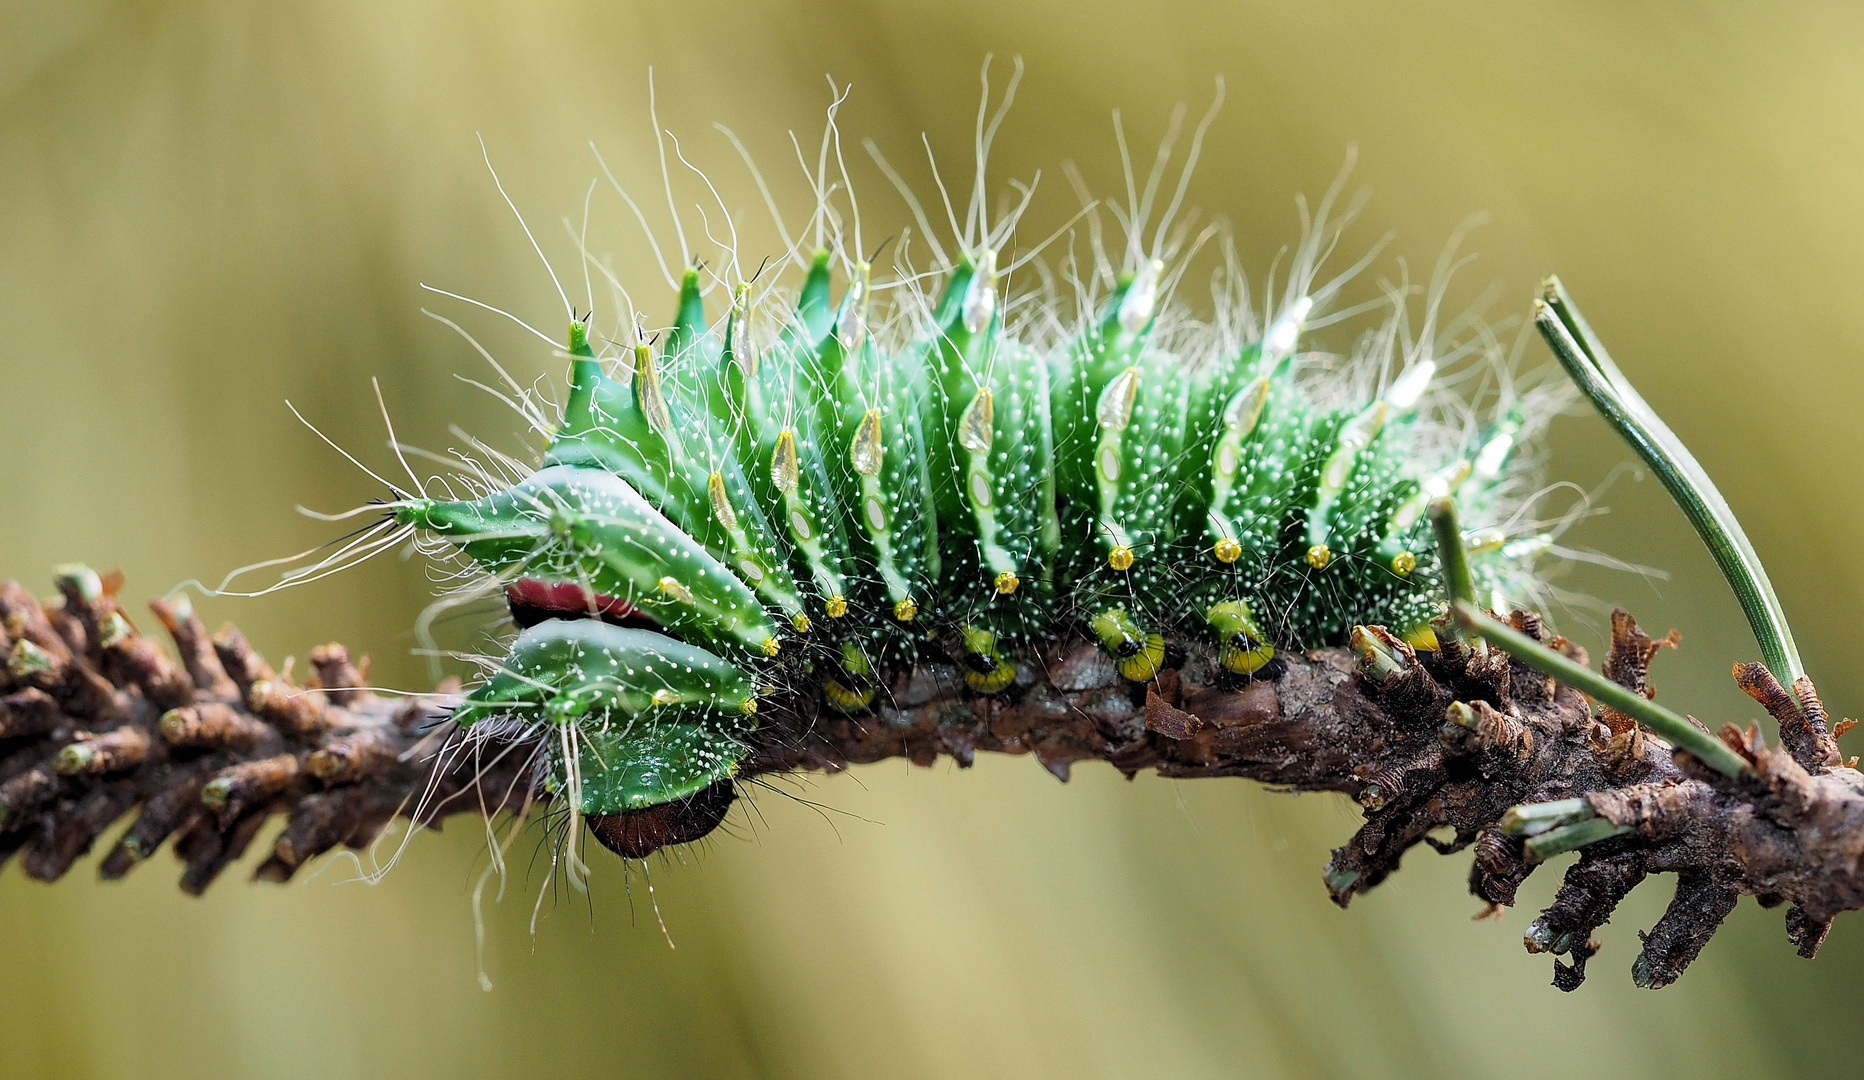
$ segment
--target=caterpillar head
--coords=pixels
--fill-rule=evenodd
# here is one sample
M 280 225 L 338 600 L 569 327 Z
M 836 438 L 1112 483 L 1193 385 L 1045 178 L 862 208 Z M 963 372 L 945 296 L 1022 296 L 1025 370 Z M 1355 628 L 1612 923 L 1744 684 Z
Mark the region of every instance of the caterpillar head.
M 779 644 L 776 627 L 752 591 L 687 533 L 658 512 L 627 480 L 601 469 L 557 465 L 544 468 L 514 487 L 479 500 L 453 502 L 419 499 L 399 507 L 397 517 L 455 542 L 481 567 L 500 576 L 539 581 L 538 589 L 523 588 L 526 598 L 558 603 L 564 586 L 583 587 L 586 594 L 645 617 L 682 638 L 691 638 L 733 655 L 774 655 Z
M 733 783 L 728 778 L 714 783 L 689 796 L 646 808 L 609 814 L 589 814 L 587 820 L 591 831 L 603 845 L 624 858 L 643 858 L 662 847 L 693 842 L 703 838 L 720 826 L 736 797 Z
M 465 728 L 496 718 L 518 717 L 542 732 L 545 746 L 543 786 L 586 818 L 601 843 L 626 857 L 641 857 L 663 845 L 699 839 L 718 826 L 733 800 L 732 781 L 748 751 L 746 741 L 757 706 L 751 674 L 712 653 L 656 632 L 589 619 L 549 618 L 520 632 L 501 668 L 456 708 L 453 718 Z

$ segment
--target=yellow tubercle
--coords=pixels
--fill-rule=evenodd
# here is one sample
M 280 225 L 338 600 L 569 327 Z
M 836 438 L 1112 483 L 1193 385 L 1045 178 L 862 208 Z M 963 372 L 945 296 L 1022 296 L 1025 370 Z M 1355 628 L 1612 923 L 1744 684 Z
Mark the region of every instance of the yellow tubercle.
M 781 643 L 777 637 L 772 636 L 765 639 L 763 645 L 763 649 L 766 655 L 773 658 L 779 654 L 781 647 Z
M 1112 549 L 1108 556 L 1108 564 L 1113 570 L 1123 572 L 1129 570 L 1134 562 L 1134 556 L 1130 548 L 1123 544 Z
M 1232 538 L 1226 536 L 1218 540 L 1214 546 L 1213 551 L 1214 557 L 1220 562 L 1226 564 L 1233 564 L 1240 558 L 1242 551 L 1240 544 Z
M 1020 584 L 1020 580 L 1016 574 L 1007 570 L 996 575 L 994 584 L 998 594 L 1007 596 L 1016 592 Z
M 918 605 L 909 597 L 899 600 L 894 606 L 893 612 L 896 620 L 903 623 L 914 621 L 918 613 Z
M 799 612 L 792 616 L 792 624 L 796 632 L 800 634 L 806 634 L 810 631 L 811 625 L 811 621 L 805 613 Z
M 1329 565 L 1332 559 L 1332 553 L 1326 544 L 1318 544 L 1309 548 L 1306 554 L 1306 561 L 1310 567 L 1317 570 L 1324 569 Z
M 1415 569 L 1417 560 L 1415 554 L 1407 550 L 1394 555 L 1390 564 L 1391 571 L 1401 577 L 1408 577 Z
M 753 715 L 757 713 L 759 707 L 756 697 L 748 697 L 742 702 L 741 707 L 742 712 L 746 715 Z
M 825 606 L 827 614 L 832 618 L 840 618 L 846 616 L 848 609 L 847 601 L 844 596 L 837 595 L 829 597 Z

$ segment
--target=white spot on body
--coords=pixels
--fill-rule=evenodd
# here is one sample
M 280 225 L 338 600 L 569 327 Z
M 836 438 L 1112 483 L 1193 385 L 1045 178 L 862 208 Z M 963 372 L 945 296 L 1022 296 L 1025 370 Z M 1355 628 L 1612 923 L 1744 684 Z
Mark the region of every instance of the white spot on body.
M 1101 450 L 1099 457 L 1098 468 L 1103 479 L 1109 483 L 1118 482 L 1121 470 L 1120 458 L 1116 449 L 1112 447 L 1106 447 Z

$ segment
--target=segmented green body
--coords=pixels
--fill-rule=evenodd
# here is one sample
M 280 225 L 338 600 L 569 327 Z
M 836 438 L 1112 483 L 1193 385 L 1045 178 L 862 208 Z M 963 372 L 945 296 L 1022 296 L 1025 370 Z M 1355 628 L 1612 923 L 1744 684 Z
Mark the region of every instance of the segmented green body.
M 511 489 L 474 502 L 412 501 L 399 515 L 451 540 L 495 576 L 571 583 L 634 606 L 666 631 L 623 630 L 594 620 L 545 622 L 521 634 L 503 671 L 472 693 L 461 722 L 507 714 L 575 730 L 583 748 L 557 752 L 557 783 L 579 771 L 581 808 L 605 814 L 688 794 L 734 773 L 759 691 L 781 687 L 847 712 L 878 706 L 885 677 L 928 659 L 957 663 L 972 693 L 1008 693 L 1030 677 L 1034 646 L 1069 632 L 1098 637 L 1128 679 L 1144 683 L 1170 661 L 1167 641 L 1207 639 L 1238 678 L 1258 673 L 1280 649 L 1342 643 L 1355 623 L 1382 623 L 1426 649 L 1444 604 L 1424 503 L 1455 490 L 1467 520 L 1483 520 L 1522 418 L 1513 412 L 1432 460 L 1415 431 L 1415 408 L 1435 366 L 1422 359 L 1394 376 L 1381 397 L 1321 407 L 1291 363 L 1311 302 L 1291 302 L 1254 343 L 1194 365 L 1152 341 L 1162 265 L 1151 261 L 1125 277 L 1072 338 L 1042 347 L 1005 333 L 995 252 L 978 249 L 961 260 L 907 335 L 870 333 L 868 268 L 856 262 L 838 301 L 832 295 L 829 253 L 818 253 L 789 311 L 761 325 L 744 286 L 721 321 L 707 321 L 697 272 L 687 272 L 674 326 L 657 347 L 638 341 L 604 364 L 591 353 L 584 323 L 571 326 L 572 390 L 540 471 Z M 1513 596 L 1530 577 L 1528 547 L 1471 539 L 1477 586 Z

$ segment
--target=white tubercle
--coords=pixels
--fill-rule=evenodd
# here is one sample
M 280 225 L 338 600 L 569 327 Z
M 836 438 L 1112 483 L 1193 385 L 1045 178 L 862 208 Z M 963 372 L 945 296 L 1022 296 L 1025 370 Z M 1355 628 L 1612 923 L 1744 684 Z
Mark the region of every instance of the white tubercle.
M 1104 390 L 1097 405 L 1097 419 L 1104 432 L 1115 433 L 1121 431 L 1130 423 L 1139 384 L 1139 372 L 1134 368 L 1128 367 L 1112 380 Z
M 994 397 L 991 389 L 987 386 L 979 388 L 962 415 L 958 427 L 958 441 L 963 448 L 973 453 L 986 453 L 992 448 L 994 437 Z
M 1384 401 L 1377 401 L 1346 423 L 1340 431 L 1336 447 L 1323 468 L 1318 493 L 1322 499 L 1331 502 L 1343 490 L 1360 455 L 1370 444 L 1382 428 L 1389 407 Z
M 786 428 L 780 432 L 773 454 L 772 465 L 773 484 L 781 492 L 788 494 L 796 490 L 799 480 L 799 463 L 793 430 Z
M 1431 501 L 1453 493 L 1470 474 L 1471 468 L 1468 461 L 1458 461 L 1454 462 L 1428 477 L 1422 484 L 1422 491 Z
M 1156 307 L 1158 286 L 1165 265 L 1161 260 L 1151 259 L 1144 264 L 1121 300 L 1118 312 L 1118 320 L 1123 330 L 1129 334 L 1139 334 L 1150 322 Z
M 1262 356 L 1264 361 L 1270 364 L 1277 363 L 1292 353 L 1304 328 L 1306 318 L 1313 309 L 1313 301 L 1311 297 L 1304 296 L 1299 298 L 1271 324 L 1263 336 L 1262 345 Z
M 882 441 L 880 412 L 870 408 L 864 414 L 850 446 L 850 460 L 856 472 L 863 476 L 874 476 L 878 474 L 883 463 L 884 450 Z
M 1482 447 L 1474 463 L 1474 473 L 1485 482 L 1492 480 L 1500 474 L 1503 464 L 1514 445 L 1514 434 L 1508 430 L 1498 434 Z
M 746 379 L 756 378 L 758 361 L 751 338 L 752 307 L 750 301 L 748 284 L 742 284 L 737 288 L 733 304 L 729 343 L 734 363 L 739 367 Z
M 980 334 L 988 324 L 995 311 L 997 278 L 996 252 L 988 247 L 977 252 L 975 272 L 968 286 L 962 307 L 962 317 L 966 330 L 972 334 Z
M 1426 360 L 1413 365 L 1397 378 L 1387 390 L 1384 400 L 1395 410 L 1402 412 L 1412 409 L 1421 398 L 1437 369 L 1435 361 Z
M 1471 473 L 1471 467 L 1469 461 L 1460 459 L 1421 480 L 1420 489 L 1402 504 L 1393 516 L 1389 534 L 1396 536 L 1409 530 L 1423 515 L 1430 502 L 1455 492 Z
M 1554 540 L 1550 535 L 1541 534 L 1507 541 L 1500 548 L 1503 559 L 1514 560 L 1526 559 L 1544 552 L 1552 546 Z
M 867 332 L 867 281 L 869 269 L 866 263 L 860 263 L 853 278 L 849 283 L 848 291 L 837 330 L 837 336 L 844 350 L 850 352 L 859 348 L 865 340 Z

